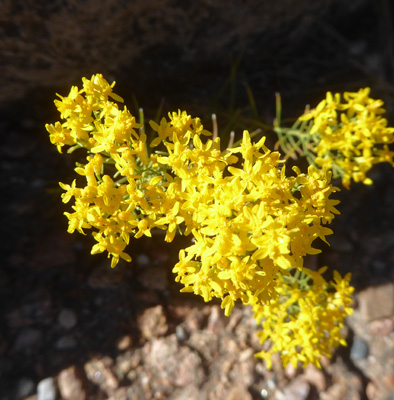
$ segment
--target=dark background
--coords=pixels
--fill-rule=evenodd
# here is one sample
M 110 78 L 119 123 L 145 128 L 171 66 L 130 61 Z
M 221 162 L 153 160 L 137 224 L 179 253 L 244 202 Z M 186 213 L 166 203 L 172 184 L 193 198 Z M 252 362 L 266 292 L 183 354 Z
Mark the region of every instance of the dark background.
M 389 0 L 355 0 L 351 2 L 338 0 L 260 1 L 196 1 L 189 4 L 179 1 L 3 1 L 0 5 L 0 174 L 2 220 L 1 227 L 0 311 L 0 399 L 14 399 L 34 392 L 33 386 L 40 380 L 74 363 L 84 363 L 93 353 L 114 354 L 116 340 L 127 331 L 138 339 L 139 333 L 135 321 L 141 310 L 153 304 L 167 304 L 169 296 L 178 298 L 179 287 L 172 281 L 171 270 L 181 243 L 166 245 L 159 236 L 154 242 L 142 239 L 130 246 L 133 258 L 143 253 L 158 261 L 169 281 L 166 290 L 148 288 L 143 282 L 141 266 L 121 264 L 113 272 L 104 256 L 90 256 L 91 238 L 66 234 L 67 220 L 62 214 L 67 208 L 60 200 L 58 181 L 72 182 L 74 161 L 69 155 L 60 155 L 50 143 L 44 125 L 59 118 L 53 103 L 55 93 L 68 94 L 71 85 L 81 85 L 81 77 L 101 72 L 109 81 L 117 80 L 115 92 L 125 98 L 125 103 L 134 113 L 138 105 L 144 107 L 147 119 L 152 118 L 163 101 L 163 113 L 181 108 L 202 118 L 207 127 L 211 130 L 210 114 L 216 111 L 224 136 L 233 128 L 239 136 L 242 122 L 248 130 L 254 127 L 246 85 L 252 90 L 260 120 L 271 124 L 275 115 L 274 94 L 279 91 L 282 98 L 284 115 L 292 119 L 301 114 L 306 104 L 316 105 L 328 92 L 354 91 L 367 86 L 372 88 L 371 97 L 385 100 L 389 122 L 394 124 L 394 7 Z M 393 279 L 394 247 L 393 215 L 394 197 L 394 171 L 390 165 L 377 165 L 371 173 L 375 183 L 371 188 L 355 183 L 350 191 L 342 190 L 339 195 L 341 214 L 331 226 L 335 232 L 332 249 L 326 249 L 320 261 L 337 263 L 334 267 L 342 272 L 351 271 L 357 290 Z M 67 352 L 55 350 L 60 334 L 56 324 L 56 315 L 65 307 L 79 310 L 78 346 Z M 34 329 L 39 338 L 21 351 L 18 345 L 18 335 L 25 329 Z M 99 287 L 89 283 L 96 269 L 103 271 L 103 276 L 112 283 Z M 190 296 L 182 295 L 183 301 L 193 301 Z

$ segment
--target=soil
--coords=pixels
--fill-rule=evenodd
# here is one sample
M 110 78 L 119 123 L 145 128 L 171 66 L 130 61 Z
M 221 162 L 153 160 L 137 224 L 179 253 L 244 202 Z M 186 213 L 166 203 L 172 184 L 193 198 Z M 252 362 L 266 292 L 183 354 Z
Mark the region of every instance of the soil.
M 67 233 L 66 206 L 61 203 L 58 182 L 72 182 L 74 159 L 66 155 L 60 155 L 49 142 L 44 124 L 57 118 L 52 102 L 56 88 L 37 89 L 0 108 L 0 157 L 2 222 L 1 226 L 0 313 L 0 398 L 4 400 L 25 399 L 254 399 L 365 399 L 390 400 L 394 392 L 394 170 L 388 163 L 375 166 L 371 174 L 374 183 L 370 188 L 358 183 L 338 193 L 340 214 L 330 227 L 335 231 L 321 254 L 305 260 L 309 266 L 327 265 L 343 273 L 351 272 L 355 292 L 355 314 L 347 323 L 349 347 L 337 349 L 332 360 L 324 360 L 322 371 L 312 368 L 305 370 L 282 369 L 277 359 L 271 372 L 252 356 L 261 346 L 254 335 L 256 331 L 249 308 L 237 306 L 230 318 L 225 318 L 216 301 L 208 304 L 192 295 L 181 294 L 171 271 L 180 250 L 189 239 L 181 237 L 167 245 L 160 234 L 132 241 L 130 247 L 133 263 L 120 262 L 114 270 L 105 256 L 89 254 L 93 241 L 90 237 Z M 376 24 L 366 37 L 362 26 L 345 27 L 345 19 L 338 18 L 331 26 L 348 40 L 353 53 L 346 51 L 327 34 L 324 49 L 312 42 L 311 52 L 303 51 L 312 34 L 309 30 L 297 48 L 298 55 L 287 48 L 282 51 L 288 64 L 274 67 L 273 56 L 265 66 L 263 58 L 254 58 L 256 65 L 243 58 L 234 81 L 239 97 L 231 105 L 231 86 L 225 84 L 231 64 L 218 68 L 200 65 L 173 84 L 160 83 L 167 110 L 189 107 L 207 116 L 214 110 L 223 118 L 249 105 L 242 79 L 246 76 L 257 100 L 257 107 L 266 121 L 273 121 L 274 110 L 270 100 L 275 90 L 281 91 L 285 112 L 296 116 L 309 101 L 313 105 L 328 90 L 350 90 L 371 84 L 374 96 L 385 99 L 391 126 L 394 122 L 394 75 L 386 43 L 393 43 L 393 31 L 381 41 Z M 353 14 L 367 26 L 371 9 L 364 5 Z M 150 101 L 141 96 L 153 114 L 159 98 L 155 93 Z M 212 82 L 191 87 L 183 82 L 194 73 L 198 82 Z M 320 54 L 331 60 L 333 68 L 319 67 Z M 168 70 L 164 79 L 169 80 L 174 70 Z M 160 79 L 147 69 L 155 83 Z M 125 81 L 124 68 L 119 73 Z

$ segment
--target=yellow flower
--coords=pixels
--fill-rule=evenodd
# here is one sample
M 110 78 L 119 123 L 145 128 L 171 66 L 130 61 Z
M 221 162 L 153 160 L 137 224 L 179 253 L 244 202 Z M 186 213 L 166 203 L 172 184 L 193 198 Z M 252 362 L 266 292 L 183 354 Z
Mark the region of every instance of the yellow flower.
M 381 116 L 385 111 L 382 107 L 383 101 L 369 98 L 370 88 L 365 88 L 355 92 L 345 92 L 343 97 L 345 101 L 341 102 L 338 92 L 334 97 L 328 91 L 326 100 L 322 101 L 317 107 L 299 118 L 300 121 L 309 121 L 308 129 L 306 134 L 310 136 L 310 142 L 309 149 L 316 165 L 327 168 L 333 171 L 335 177 L 340 176 L 345 187 L 349 189 L 351 180 L 369 185 L 373 183 L 367 174 L 374 164 L 381 162 L 388 162 L 393 165 L 393 154 L 384 149 L 389 144 L 394 142 L 394 128 L 387 127 L 387 120 Z M 383 151 L 385 157 L 381 156 Z
M 155 226 L 168 225 L 165 241 L 170 242 L 172 241 L 175 235 L 177 227 L 184 221 L 183 217 L 178 215 L 180 208 L 180 204 L 177 200 L 172 208 L 172 209 L 167 212 L 165 216 L 155 221 Z
M 104 79 L 102 74 L 97 74 L 92 76 L 90 80 L 86 78 L 82 78 L 84 90 L 88 96 L 90 95 L 101 99 L 107 102 L 108 96 L 119 102 L 124 102 L 123 98 L 116 94 L 112 92 L 115 83 L 114 81 L 111 85 Z
M 268 369 L 272 366 L 271 358 L 273 354 L 277 352 L 281 353 L 282 362 L 285 368 L 289 362 L 296 368 L 299 361 L 305 366 L 310 363 L 314 364 L 320 368 L 320 358 L 324 356 L 331 358 L 333 349 L 341 345 L 347 346 L 343 334 L 343 323 L 346 316 L 351 315 L 353 311 L 351 306 L 353 301 L 351 295 L 355 289 L 349 285 L 350 273 L 343 278 L 334 270 L 334 281 L 328 282 L 321 276 L 326 268 L 323 268 L 315 272 L 304 268 L 304 273 L 314 280 L 301 288 L 298 280 L 283 276 L 278 289 L 279 297 L 265 304 L 256 304 L 253 308 L 255 315 L 256 322 L 262 325 L 263 330 L 258 333 L 261 342 L 269 341 L 272 345 L 268 350 L 262 351 L 255 356 L 266 359 Z
M 195 190 L 189 190 L 182 196 L 186 201 L 181 209 L 193 211 L 192 222 L 195 226 L 191 230 L 194 237 L 194 244 L 181 253 L 180 260 L 172 271 L 178 275 L 176 279 L 185 285 L 185 291 L 190 291 L 203 296 L 208 301 L 215 296 L 222 299 L 222 306 L 228 313 L 231 308 L 227 302 L 239 299 L 245 304 L 261 303 L 277 296 L 275 289 L 277 282 L 276 278 L 280 270 L 286 270 L 293 267 L 302 268 L 303 255 L 319 252 L 311 247 L 312 242 L 318 237 L 325 239 L 332 231 L 320 225 L 331 221 L 338 212 L 334 207 L 338 202 L 328 197 L 337 190 L 330 185 L 330 175 L 311 167 L 306 175 L 295 169 L 296 177 L 286 177 L 284 168 L 279 168 L 279 154 L 271 152 L 263 146 L 265 140 L 260 140 L 258 144 L 251 144 L 249 133 L 245 132 L 243 140 L 239 148 L 229 150 L 234 153 L 243 152 L 249 159 L 244 160 L 242 169 L 231 167 L 226 168 L 233 175 L 215 178 L 210 175 L 186 178 L 195 185 Z M 207 194 L 203 202 L 201 193 Z M 164 161 L 170 163 L 171 156 Z M 295 192 L 300 196 L 294 197 Z M 197 142 L 197 148 L 201 147 Z M 181 165 L 186 161 L 180 161 Z
M 106 236 L 100 233 L 96 232 L 92 235 L 98 243 L 94 245 L 92 249 L 91 254 L 95 254 L 100 253 L 106 251 L 108 252 L 108 257 L 112 256 L 111 267 L 114 268 L 118 262 L 120 257 L 127 261 L 131 261 L 131 257 L 127 253 L 123 252 L 124 248 L 125 248 L 126 244 L 120 237 L 113 235 Z
M 211 135 L 203 126 L 199 118 L 193 118 L 184 111 L 169 113 L 169 120 L 163 118 L 159 125 L 151 121 L 150 125 L 157 134 L 149 147 L 161 144 L 164 151 L 149 154 L 146 134 L 138 130 L 141 126 L 125 107 L 121 110 L 111 99 L 124 101 L 112 92 L 113 87 L 98 73 L 90 79 L 83 78 L 83 89 L 73 87 L 67 97 L 61 97 L 56 103 L 64 122 L 46 126 L 52 143 L 61 151 L 63 146 L 70 146 L 68 152 L 83 148 L 88 152 L 85 163 L 77 163 L 76 173 L 87 180 L 85 186 L 77 187 L 76 179 L 69 185 L 61 182 L 63 203 L 74 201 L 72 213 L 65 213 L 69 221 L 68 232 L 91 230 L 96 243 L 91 254 L 106 252 L 113 268 L 122 259 L 132 261 L 125 251 L 131 236 L 138 238 L 144 235 L 150 237 L 152 228 L 166 229 L 165 241 L 172 242 L 177 230 L 193 236 L 193 243 L 179 253 L 179 261 L 173 268 L 177 281 L 183 285 L 182 292 L 191 292 L 201 296 L 206 302 L 219 297 L 226 316 L 230 314 L 237 301 L 253 306 L 256 318 L 264 327 L 260 340 L 273 340 L 273 347 L 260 355 L 269 361 L 275 351 L 282 351 L 283 363 L 319 363 L 318 359 L 340 343 L 344 343 L 341 333 L 343 318 L 351 312 L 349 276 L 342 279 L 336 272 L 330 285 L 321 276 L 322 271 L 313 272 L 303 268 L 303 256 L 320 252 L 312 246 L 316 238 L 324 239 L 333 232 L 326 227 L 338 212 L 335 207 L 338 202 L 330 197 L 337 189 L 330 184 L 332 168 L 343 168 L 345 180 L 368 181 L 364 173 L 378 160 L 392 161 L 393 154 L 388 148 L 391 138 L 385 121 L 376 117 L 381 111 L 381 102 L 370 102 L 367 92 L 347 96 L 348 104 L 340 104 L 340 96 L 329 93 L 316 109 L 302 118 L 311 121 L 310 137 L 316 135 L 321 139 L 316 149 L 316 164 L 324 165 L 323 171 L 311 166 L 306 174 L 294 167 L 292 176 L 287 175 L 278 152 L 271 152 L 265 145 L 264 137 L 254 144 L 248 131 L 244 131 L 239 146 L 222 152 L 219 138 L 203 140 L 202 135 Z M 313 280 L 313 285 L 294 278 L 291 272 L 295 268 L 300 273 L 304 270 Z M 375 152 L 374 137 L 380 137 L 383 149 Z M 354 117 L 358 112 L 364 124 L 355 123 Z M 343 155 L 335 160 L 331 159 L 333 152 Z
M 70 146 L 75 144 L 75 138 L 71 137 L 70 130 L 65 128 L 60 122 L 56 122 L 55 125 L 51 124 L 46 124 L 45 126 L 47 130 L 50 134 L 50 139 L 51 143 L 57 146 L 57 149 L 60 154 L 61 152 L 61 147 L 65 146 L 66 145 Z

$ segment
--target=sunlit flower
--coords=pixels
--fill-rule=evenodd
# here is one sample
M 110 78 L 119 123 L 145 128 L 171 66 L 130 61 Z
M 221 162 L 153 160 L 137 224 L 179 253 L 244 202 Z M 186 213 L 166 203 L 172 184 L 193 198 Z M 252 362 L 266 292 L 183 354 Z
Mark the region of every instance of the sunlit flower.
M 350 273 L 343 278 L 334 270 L 334 280 L 328 283 L 322 276 L 325 267 L 318 271 L 304 270 L 307 282 L 300 286 L 299 280 L 283 277 L 278 287 L 279 297 L 263 305 L 258 304 L 253 307 L 255 321 L 262 326 L 262 331 L 258 333 L 262 343 L 268 341 L 272 344 L 268 350 L 259 352 L 256 356 L 266 360 L 269 369 L 272 365 L 271 356 L 280 351 L 283 364 L 285 368 L 289 362 L 296 368 L 299 361 L 305 366 L 310 363 L 314 364 L 320 368 L 320 360 L 322 356 L 332 358 L 332 350 L 340 345 L 346 346 L 343 327 L 344 319 L 353 312 L 352 304 L 353 300 L 351 296 L 355 288 L 349 285 Z
M 340 104 L 339 95 L 329 95 L 313 112 L 302 118 L 316 121 L 310 133 L 323 137 L 317 149 L 316 165 L 325 164 L 321 170 L 311 165 L 306 173 L 295 167 L 289 175 L 278 153 L 270 151 L 265 145 L 265 137 L 253 143 L 250 133 L 245 130 L 238 146 L 222 151 L 219 138 L 203 138 L 212 134 L 203 128 L 200 118 L 192 118 L 185 110 L 171 113 L 159 123 L 149 122 L 156 136 L 149 144 L 142 127 L 126 107 L 121 110 L 113 100 L 124 101 L 113 92 L 114 83 L 110 84 L 99 73 L 90 79 L 83 78 L 83 88 L 72 87 L 69 95 L 54 101 L 64 121 L 46 125 L 51 141 L 59 151 L 65 146 L 71 151 L 85 149 L 88 154 L 85 162 L 78 162 L 75 171 L 79 176 L 71 184 L 61 183 L 63 203 L 71 203 L 72 212 L 65 213 L 69 223 L 68 232 L 91 230 L 95 242 L 90 253 L 107 253 L 114 268 L 120 259 L 131 261 L 130 255 L 125 251 L 132 237 L 152 236 L 151 229 L 156 228 L 165 230 L 165 240 L 170 243 L 178 232 L 193 236 L 191 245 L 179 252 L 179 260 L 174 267 L 175 280 L 183 285 L 181 291 L 195 293 L 207 301 L 218 298 L 226 316 L 230 315 L 237 301 L 254 307 L 255 319 L 263 324 L 262 340 L 270 339 L 275 343 L 268 352 L 259 354 L 268 360 L 275 351 L 282 352 L 283 362 L 318 363 L 319 356 L 328 354 L 330 348 L 344 343 L 341 334 L 343 318 L 351 312 L 349 276 L 342 279 L 336 272 L 330 285 L 336 292 L 327 291 L 327 282 L 318 274 L 303 268 L 303 256 L 320 252 L 313 244 L 319 238 L 324 241 L 332 232 L 327 226 L 339 212 L 336 208 L 338 201 L 330 197 L 338 190 L 330 184 L 333 163 L 345 171 L 344 179 L 366 180 L 365 173 L 377 159 L 392 162 L 393 154 L 388 147 L 391 136 L 382 136 L 383 149 L 374 151 L 372 133 L 380 129 L 371 126 L 371 131 L 355 126 L 359 139 L 356 143 L 350 139 L 337 148 L 335 119 L 342 112 L 342 125 L 354 124 L 353 116 L 361 112 L 367 122 L 372 124 L 371 113 L 380 114 L 380 103 L 368 101 L 368 93 L 362 92 L 358 96 L 348 95 L 348 105 Z M 307 272 L 314 281 L 307 288 L 291 276 L 294 269 Z M 327 157 L 327 148 L 343 152 L 344 159 L 334 161 Z M 382 132 L 386 129 L 383 120 L 377 120 Z M 160 150 L 150 150 L 160 145 Z
M 311 141 L 316 143 L 316 147 L 310 150 L 314 153 L 315 164 L 322 168 L 327 168 L 334 171 L 335 176 L 341 176 L 344 187 L 349 188 L 351 181 L 361 182 L 369 186 L 374 182 L 366 175 L 375 163 L 388 162 L 393 165 L 393 153 L 389 151 L 387 145 L 394 142 L 394 128 L 387 127 L 387 120 L 381 116 L 385 111 L 382 107 L 383 101 L 369 98 L 370 88 L 365 88 L 355 92 L 345 92 L 343 96 L 345 102 L 341 102 L 341 98 L 339 92 L 333 96 L 328 91 L 326 100 L 322 101 L 316 108 L 301 116 L 299 120 L 309 122 L 308 134 L 311 135 Z

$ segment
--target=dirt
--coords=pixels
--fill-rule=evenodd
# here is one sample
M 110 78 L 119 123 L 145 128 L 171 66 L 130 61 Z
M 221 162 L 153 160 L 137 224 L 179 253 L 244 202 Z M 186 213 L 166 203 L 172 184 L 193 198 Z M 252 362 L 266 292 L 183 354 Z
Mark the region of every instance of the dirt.
M 389 400 L 394 392 L 394 324 L 391 293 L 394 280 L 394 169 L 388 164 L 375 166 L 372 172 L 373 186 L 353 185 L 350 191 L 343 189 L 338 195 L 341 213 L 331 226 L 335 233 L 329 240 L 331 247 L 322 245 L 323 253 L 305 260 L 309 266 L 327 265 L 343 273 L 352 272 L 352 283 L 356 287 L 355 304 L 356 312 L 347 325 L 349 346 L 336 351 L 332 360 L 324 360 L 322 371 L 312 368 L 305 370 L 282 369 L 277 359 L 271 372 L 252 356 L 261 347 L 254 334 L 256 330 L 248 307 L 236 307 L 230 318 L 225 318 L 216 301 L 208 304 L 193 295 L 181 294 L 171 271 L 180 250 L 189 240 L 179 237 L 171 244 L 166 244 L 161 235 L 132 241 L 130 251 L 134 261 L 130 264 L 122 262 L 113 270 L 105 256 L 90 256 L 91 237 L 66 233 L 67 219 L 61 214 L 68 209 L 60 200 L 58 181 L 71 182 L 73 178 L 73 161 L 71 157 L 59 154 L 49 141 L 43 124 L 57 119 L 52 102 L 58 87 L 40 89 L 35 83 L 34 88 L 12 103 L 3 103 L 0 112 L 1 235 L 0 304 L 0 398 L 5 400 L 24 399 L 46 399 L 52 388 L 56 399 L 267 399 L 366 399 Z M 386 45 L 394 40 L 390 25 L 371 24 L 369 17 L 376 10 L 366 1 L 366 5 L 354 10 L 352 26 L 346 26 L 346 18 L 342 16 L 325 27 L 332 32 L 315 41 L 316 20 L 303 19 L 304 28 L 298 31 L 300 41 L 292 51 L 289 47 L 282 48 L 279 56 L 259 56 L 257 44 L 249 50 L 252 58 L 243 55 L 233 82 L 238 96 L 232 105 L 231 84 L 225 85 L 232 63 L 215 68 L 202 63 L 180 75 L 173 69 L 166 70 L 164 81 L 146 66 L 146 71 L 153 74 L 149 89 L 157 84 L 161 91 L 139 97 L 153 115 L 162 94 L 167 108 L 188 107 L 206 116 L 215 110 L 223 120 L 238 109 L 246 109 L 250 104 L 244 89 L 245 77 L 253 90 L 260 114 L 269 122 L 274 118 L 273 93 L 281 91 L 285 111 L 290 117 L 298 114 L 307 102 L 313 104 L 328 90 L 351 90 L 371 84 L 375 96 L 385 99 L 392 126 L 394 74 Z M 186 84 L 193 74 L 197 83 L 194 87 Z M 119 68 L 119 75 L 124 82 L 126 68 Z M 147 77 L 135 89 L 141 94 Z M 132 94 L 119 92 L 131 101 Z M 335 16 L 334 9 L 325 16 Z

